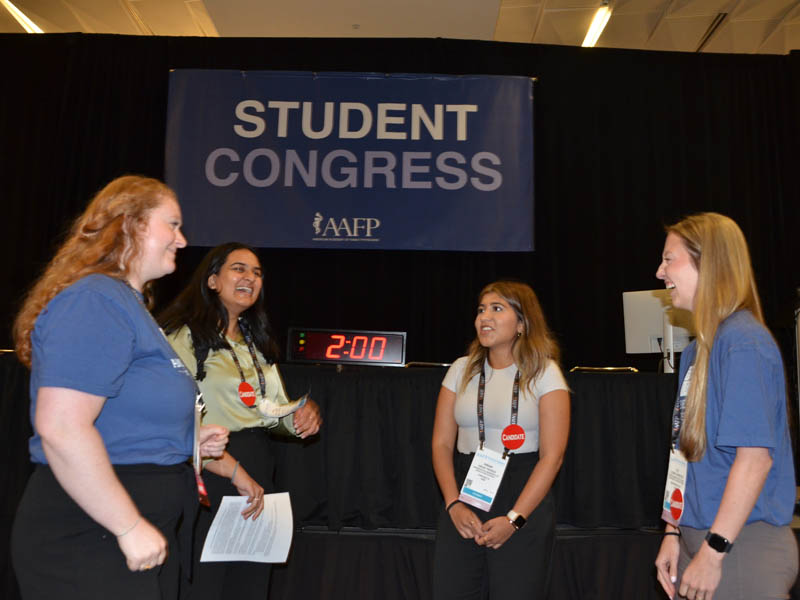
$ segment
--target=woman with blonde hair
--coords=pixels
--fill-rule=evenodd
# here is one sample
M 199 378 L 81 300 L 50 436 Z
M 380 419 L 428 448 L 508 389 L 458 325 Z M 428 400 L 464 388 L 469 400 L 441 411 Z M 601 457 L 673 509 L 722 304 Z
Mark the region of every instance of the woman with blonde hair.
M 127 175 L 110 182 L 95 197 L 74 224 L 67 239 L 26 298 L 13 328 L 18 358 L 31 369 L 31 417 L 34 433 L 28 446 L 35 467 L 17 511 L 12 534 L 12 558 L 23 598 L 70 598 L 159 599 L 177 596 L 178 551 L 177 528 L 180 520 L 191 522 L 198 497 L 189 461 L 197 442 L 203 455 L 221 456 L 227 441 L 227 429 L 218 426 L 203 428 L 195 442 L 195 387 L 193 379 L 169 345 L 145 306 L 152 281 L 175 270 L 175 252 L 187 244 L 180 230 L 182 214 L 173 192 L 159 180 Z
M 432 442 L 433 466 L 445 503 L 438 525 L 434 564 L 434 599 L 481 598 L 485 589 L 492 599 L 517 596 L 544 597 L 554 539 L 555 511 L 550 489 L 563 459 L 568 436 L 570 407 L 568 388 L 558 365 L 559 349 L 547 326 L 535 293 L 529 286 L 518 282 L 500 281 L 488 285 L 481 291 L 474 325 L 477 333 L 467 356 L 457 359 L 446 374 L 438 398 Z
M 675 307 L 691 311 L 697 337 L 682 353 L 678 392 L 673 419 L 673 446 L 670 475 L 686 477 L 677 510 L 665 510 L 666 530 L 656 562 L 658 580 L 670 598 L 677 596 L 688 600 L 786 598 L 796 578 L 798 563 L 797 545 L 790 528 L 796 490 L 787 416 L 784 369 L 780 353 L 764 322 L 745 237 L 733 219 L 713 212 L 689 216 L 669 228 L 657 277 L 665 282 Z

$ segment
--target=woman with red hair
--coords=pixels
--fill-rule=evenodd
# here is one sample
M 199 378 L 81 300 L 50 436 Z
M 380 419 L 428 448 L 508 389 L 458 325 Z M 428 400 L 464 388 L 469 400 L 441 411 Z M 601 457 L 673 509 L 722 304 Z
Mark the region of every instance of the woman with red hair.
M 159 599 L 177 596 L 178 550 L 177 527 L 181 520 L 191 525 L 197 502 L 195 481 L 190 464 L 194 443 L 199 443 L 201 454 L 219 456 L 227 441 L 227 429 L 217 426 L 204 428 L 195 442 L 195 384 L 146 308 L 152 281 L 175 270 L 175 253 L 187 243 L 180 230 L 181 212 L 174 193 L 159 180 L 125 175 L 104 186 L 75 223 L 67 239 L 27 297 L 13 327 L 19 360 L 31 368 L 31 419 L 34 431 L 29 448 L 35 468 L 18 509 L 12 533 L 12 558 L 23 598 L 68 598 Z

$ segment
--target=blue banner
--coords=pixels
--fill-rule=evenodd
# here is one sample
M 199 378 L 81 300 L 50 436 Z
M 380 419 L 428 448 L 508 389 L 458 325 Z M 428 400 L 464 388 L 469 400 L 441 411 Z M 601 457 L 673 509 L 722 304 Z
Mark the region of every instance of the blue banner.
M 234 240 L 260 247 L 295 248 L 332 248 L 487 251 L 529 251 L 533 249 L 533 164 L 532 81 L 522 77 L 411 75 L 208 70 L 174 70 L 170 75 L 166 152 L 166 181 L 177 192 L 183 208 L 184 230 L 191 245 L 208 246 Z

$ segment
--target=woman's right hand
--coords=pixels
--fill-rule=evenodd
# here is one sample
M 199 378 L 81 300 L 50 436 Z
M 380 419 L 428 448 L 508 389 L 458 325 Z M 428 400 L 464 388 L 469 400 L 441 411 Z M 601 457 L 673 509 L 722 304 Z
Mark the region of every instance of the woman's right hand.
M 223 426 L 212 424 L 200 426 L 198 443 L 199 443 L 201 456 L 205 458 L 217 458 L 222 456 L 229 439 L 229 430 Z
M 465 539 L 472 538 L 477 540 L 479 536 L 483 535 L 482 531 L 483 523 L 473 511 L 465 504 L 461 502 L 457 502 L 449 511 L 449 515 L 458 533 Z
M 240 466 L 235 474 L 234 480 L 232 482 L 240 495 L 248 497 L 248 505 L 241 513 L 244 519 L 252 518 L 254 520 L 262 513 L 264 506 L 264 489 Z
M 657 578 L 667 595 L 672 599 L 675 595 L 675 584 L 677 580 L 678 564 L 680 549 L 679 540 L 678 536 L 672 535 L 665 535 L 662 541 L 655 563 L 657 570 Z
M 119 546 L 125 557 L 128 568 L 132 571 L 145 571 L 164 563 L 167 556 L 167 541 L 163 534 L 153 525 L 143 517 L 142 516 L 132 529 L 117 538 Z

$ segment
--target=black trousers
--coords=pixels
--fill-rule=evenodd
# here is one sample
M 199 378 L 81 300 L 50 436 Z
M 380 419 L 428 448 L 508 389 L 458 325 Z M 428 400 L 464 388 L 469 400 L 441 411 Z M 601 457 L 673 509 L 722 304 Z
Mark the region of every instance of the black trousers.
M 194 530 L 195 545 L 192 582 L 181 594 L 181 598 L 195 600 L 219 600 L 224 598 L 239 600 L 266 600 L 271 569 L 271 564 L 240 561 L 199 563 L 202 548 L 223 496 L 240 495 L 229 479 L 204 471 L 203 476 L 211 505 L 210 509 L 205 507 L 200 508 Z M 239 462 L 241 467 L 269 493 L 273 491 L 274 460 L 267 431 L 263 427 L 231 432 L 226 450 Z
M 549 492 L 530 516 L 525 526 L 514 533 L 497 551 L 478 545 L 473 540 L 462 538 L 455 528 L 448 513 L 443 510 L 438 522 L 434 562 L 434 600 L 478 600 L 486 598 L 500 600 L 505 598 L 526 599 L 545 598 L 555 535 L 555 511 L 552 496 Z M 513 506 L 538 461 L 538 453 L 512 454 L 497 495 L 489 513 L 469 506 L 482 521 L 506 514 Z M 456 453 L 454 458 L 455 476 L 460 489 L 474 455 Z
M 161 567 L 143 572 L 131 572 L 113 534 L 98 524 L 83 511 L 62 488 L 47 465 L 38 465 L 30 479 L 18 508 L 12 531 L 11 547 L 13 563 L 22 598 L 26 600 L 50 600 L 54 598 L 68 598 L 72 600 L 107 598 L 114 600 L 157 600 L 177 598 L 181 553 L 177 530 L 185 512 L 190 523 L 197 505 L 197 494 L 191 467 L 187 464 L 168 466 L 143 464 L 114 466 L 115 472 L 143 516 L 164 534 L 170 544 L 167 560 Z M 191 548 L 191 530 L 187 529 L 181 538 L 185 551 Z

